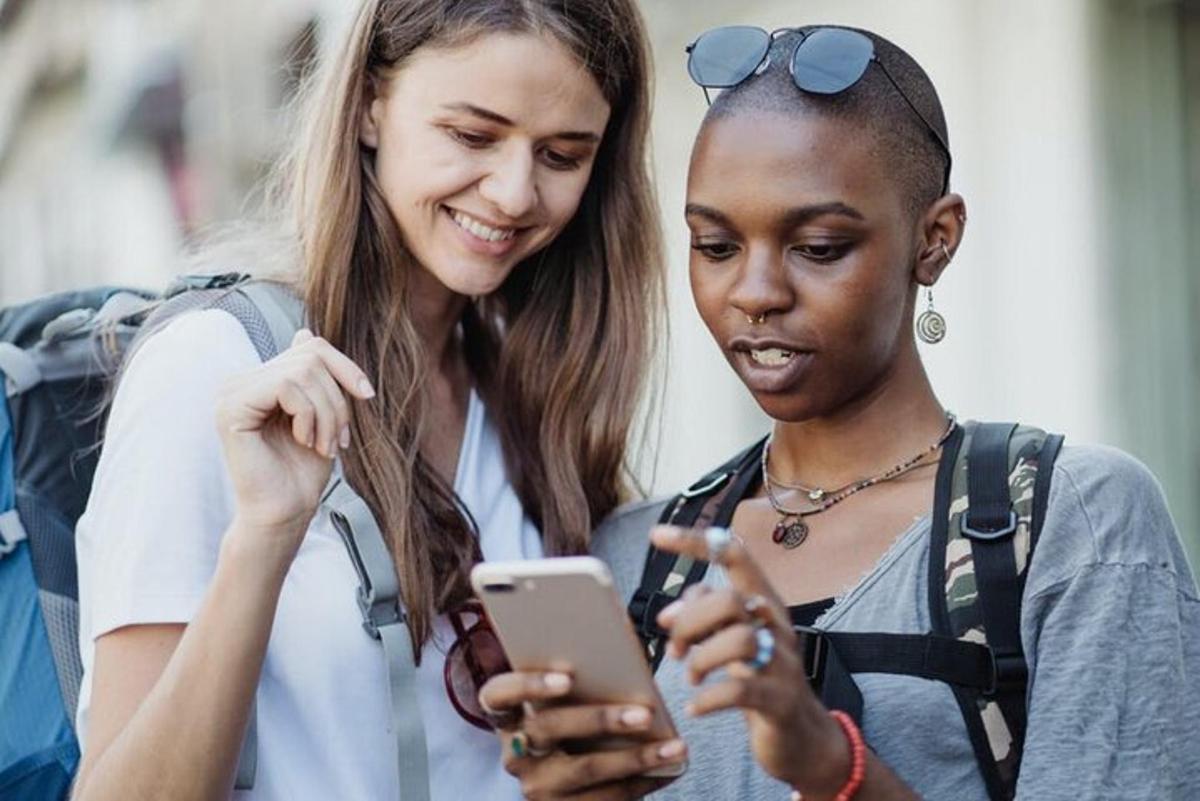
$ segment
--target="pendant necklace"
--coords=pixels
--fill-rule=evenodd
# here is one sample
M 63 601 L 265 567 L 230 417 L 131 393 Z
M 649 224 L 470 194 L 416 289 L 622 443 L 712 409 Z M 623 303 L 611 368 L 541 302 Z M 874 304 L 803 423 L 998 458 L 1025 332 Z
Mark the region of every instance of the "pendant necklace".
M 772 477 L 768 469 L 769 457 L 774 431 L 764 445 L 761 460 L 762 480 L 769 502 L 779 518 L 772 534 L 772 541 L 789 550 L 799 547 L 808 537 L 809 527 L 805 519 L 825 511 L 849 497 L 873 485 L 894 479 L 918 467 L 923 460 L 941 447 L 954 431 L 956 424 L 955 416 L 948 412 L 946 429 L 936 441 L 916 455 L 878 474 L 853 482 L 835 490 L 827 490 L 817 487 L 810 487 L 796 483 L 790 484 L 779 481 Z M 805 492 L 807 499 L 817 506 L 804 509 L 792 509 L 784 506 L 775 493 L 774 488 Z

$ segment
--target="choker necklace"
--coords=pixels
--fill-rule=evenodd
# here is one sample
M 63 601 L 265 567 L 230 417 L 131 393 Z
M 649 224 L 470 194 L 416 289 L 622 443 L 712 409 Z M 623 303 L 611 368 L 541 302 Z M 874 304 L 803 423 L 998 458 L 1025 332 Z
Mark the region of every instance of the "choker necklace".
M 764 445 L 761 459 L 762 481 L 772 508 L 780 517 L 772 533 L 772 540 L 786 549 L 795 549 L 807 539 L 810 530 L 804 519 L 825 511 L 849 497 L 873 485 L 896 478 L 917 467 L 921 461 L 940 448 L 953 432 L 956 426 L 956 419 L 953 413 L 947 413 L 947 426 L 939 438 L 920 453 L 878 474 L 848 484 L 836 490 L 829 491 L 819 488 L 779 482 L 770 475 L 768 468 L 770 449 L 773 439 L 773 431 Z M 807 509 L 790 509 L 784 506 L 776 496 L 773 489 L 777 487 L 805 492 L 809 500 L 818 505 Z

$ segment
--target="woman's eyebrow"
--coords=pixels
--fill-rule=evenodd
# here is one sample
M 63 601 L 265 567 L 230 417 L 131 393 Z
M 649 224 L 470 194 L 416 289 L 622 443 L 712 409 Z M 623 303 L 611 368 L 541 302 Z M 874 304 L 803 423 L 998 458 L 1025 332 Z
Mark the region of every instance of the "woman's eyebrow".
M 814 219 L 828 215 L 844 216 L 859 221 L 865 220 L 864 215 L 856 209 L 840 202 L 830 202 L 791 208 L 785 211 L 780 218 L 784 226 L 791 228 L 798 227 Z M 685 217 L 698 216 L 720 225 L 730 227 L 732 222 L 725 214 L 713 208 L 700 204 L 690 203 L 685 206 Z
M 514 127 L 515 123 L 508 118 L 494 111 L 466 102 L 442 104 L 443 109 L 469 114 L 506 127 Z M 548 138 L 597 143 L 601 140 L 601 136 L 593 132 L 587 131 L 565 131 L 554 134 Z
M 685 218 L 695 216 L 703 218 L 715 224 L 726 227 L 731 227 L 729 218 L 721 212 L 713 208 L 699 204 L 689 203 L 685 207 Z
M 843 203 L 836 201 L 832 202 L 795 207 L 786 211 L 781 218 L 786 227 L 798 227 L 807 223 L 814 219 L 828 215 L 844 216 L 859 221 L 865 221 L 864 215 L 856 209 Z

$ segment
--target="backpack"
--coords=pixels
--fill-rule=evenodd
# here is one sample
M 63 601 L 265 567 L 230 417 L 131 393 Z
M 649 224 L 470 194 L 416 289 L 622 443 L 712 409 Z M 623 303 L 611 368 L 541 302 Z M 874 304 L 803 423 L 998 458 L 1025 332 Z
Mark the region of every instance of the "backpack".
M 232 273 L 214 276 L 187 276 L 176 281 L 162 297 L 137 290 L 114 287 L 59 293 L 0 311 L 0 374 L 6 391 L 0 401 L 0 655 L 0 797 L 14 801 L 44 801 L 66 797 L 81 755 L 73 727 L 82 671 L 78 645 L 78 598 L 74 538 L 75 525 L 85 506 L 101 448 L 102 410 L 114 376 L 137 335 L 188 309 L 221 308 L 239 319 L 263 360 L 275 355 L 279 336 L 286 345 L 291 336 L 286 294 L 263 283 L 247 284 L 247 276 Z M 252 784 L 253 759 L 244 759 L 239 786 Z
M 303 304 L 287 287 L 239 273 L 180 277 L 160 297 L 136 290 L 109 287 L 50 296 L 0 312 L 0 377 L 5 378 L 6 402 L 0 400 L 0 655 L 0 775 L 0 798 L 10 801 L 66 799 L 81 756 L 74 726 L 82 669 L 78 646 L 78 596 L 74 540 L 74 527 L 86 504 L 99 454 L 104 400 L 124 358 L 147 336 L 186 310 L 220 309 L 235 317 L 264 362 L 286 349 L 303 320 Z M 356 596 L 366 634 L 379 642 L 388 673 L 389 704 L 402 801 L 428 801 L 430 794 L 424 725 L 419 712 L 414 651 L 391 553 L 368 504 L 345 482 L 338 464 L 322 497 L 318 514 L 327 515 L 341 538 L 359 580 Z M 234 789 L 253 788 L 257 770 L 256 710 L 252 708 L 237 767 Z
M 829 632 L 813 627 L 797 627 L 808 679 L 827 708 L 842 709 L 861 723 L 863 700 L 852 676 L 856 673 L 893 673 L 942 681 L 951 687 L 964 720 L 976 759 L 991 801 L 1014 799 L 1026 729 L 1028 671 L 1020 638 L 1021 601 L 1029 564 L 1044 521 L 1054 463 L 1064 438 L 1015 423 L 967 423 L 957 426 L 944 445 L 936 481 L 931 527 L 928 598 L 932 630 L 924 634 Z M 728 526 L 737 505 L 756 481 L 765 438 L 704 477 L 666 506 L 659 522 L 691 527 Z M 661 662 L 667 634 L 655 622 L 658 613 L 706 573 L 708 563 L 650 548 L 639 586 L 627 608 L 654 670 Z

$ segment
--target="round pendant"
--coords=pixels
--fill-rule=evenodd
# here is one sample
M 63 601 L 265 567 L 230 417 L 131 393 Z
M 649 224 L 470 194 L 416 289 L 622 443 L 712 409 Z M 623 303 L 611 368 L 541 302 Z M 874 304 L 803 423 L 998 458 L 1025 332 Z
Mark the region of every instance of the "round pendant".
M 777 524 L 771 537 L 775 543 L 781 545 L 786 549 L 794 549 L 803 543 L 807 538 L 809 531 L 807 524 L 802 519 L 793 517 L 784 517 Z

